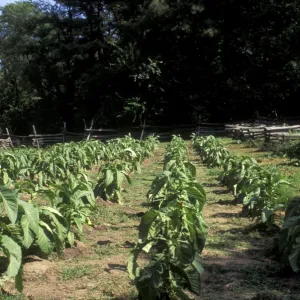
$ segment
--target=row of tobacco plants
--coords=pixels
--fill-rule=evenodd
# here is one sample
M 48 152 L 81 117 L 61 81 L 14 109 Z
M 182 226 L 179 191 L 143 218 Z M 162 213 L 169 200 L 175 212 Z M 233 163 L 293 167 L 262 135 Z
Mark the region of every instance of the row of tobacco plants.
M 131 278 L 135 284 L 139 293 L 139 299 L 147 300 L 168 299 L 178 298 L 183 299 L 193 299 L 193 294 L 200 295 L 200 277 L 203 270 L 200 260 L 200 255 L 204 247 L 207 233 L 207 227 L 202 215 L 203 206 L 206 200 L 206 195 L 202 185 L 196 181 L 196 167 L 188 160 L 188 151 L 185 143 L 179 136 L 174 136 L 166 151 L 163 171 L 154 180 L 148 193 L 149 210 L 142 217 L 139 228 L 139 239 L 128 260 L 128 270 Z
M 204 137 L 199 137 L 192 135 L 192 144 L 194 148 L 199 154 L 203 163 L 210 167 L 220 167 L 224 169 L 219 178 L 222 184 L 226 185 L 238 201 L 243 204 L 243 214 L 255 219 L 269 228 L 273 226 L 275 222 L 275 212 L 286 207 L 284 221 L 283 225 L 276 240 L 276 249 L 278 257 L 284 264 L 289 266 L 296 272 L 300 272 L 300 199 L 292 199 L 289 203 L 284 191 L 290 184 L 282 175 L 276 167 L 264 168 L 258 165 L 257 161 L 250 157 L 241 156 L 232 156 L 224 146 L 221 140 L 212 136 Z
M 124 187 L 124 179 L 131 183 L 131 173 L 140 171 L 142 161 L 151 155 L 158 143 L 156 137 L 150 137 L 143 141 L 138 141 L 128 136 L 121 139 L 114 139 L 105 144 L 97 141 L 93 141 L 65 144 L 59 144 L 43 150 L 29 149 L 16 149 L 0 152 L 0 251 L 7 257 L 7 268 L 0 278 L 0 289 L 7 279 L 14 278 L 18 290 L 22 291 L 22 263 L 25 255 L 34 253 L 46 257 L 54 252 L 61 256 L 65 247 L 74 246 L 74 241 L 82 236 L 84 224 L 92 225 L 90 217 L 96 206 L 96 198 L 122 203 L 122 191 Z M 91 180 L 88 174 L 88 170 L 100 167 L 97 179 Z

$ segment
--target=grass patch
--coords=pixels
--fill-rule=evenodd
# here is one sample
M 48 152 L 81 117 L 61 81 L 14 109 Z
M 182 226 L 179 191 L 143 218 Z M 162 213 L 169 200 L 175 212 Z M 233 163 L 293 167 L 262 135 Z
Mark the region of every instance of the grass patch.
M 1 291 L 0 293 L 0 299 L 3 300 L 23 300 L 25 299 L 24 295 L 18 294 L 20 295 L 1 295 Z
M 95 248 L 95 253 L 99 259 L 103 259 L 103 258 L 120 254 L 129 252 L 128 251 L 128 249 L 120 247 L 120 245 L 112 244 L 114 243 L 108 243 L 104 245 L 96 245 Z
M 209 237 L 209 238 L 205 246 L 206 250 L 218 250 L 222 251 L 225 249 L 237 249 L 241 248 L 243 249 L 247 249 L 251 247 L 251 241 L 246 234 L 238 233 L 234 234 L 227 232 L 222 234 L 217 234 L 213 236 Z
M 233 138 L 224 137 L 220 139 L 222 140 L 222 141 L 225 146 L 232 144 L 237 144 L 236 140 L 231 139 Z
M 243 280 L 242 281 L 242 286 L 257 289 L 255 290 L 260 290 L 262 286 L 271 288 L 277 280 L 276 280 L 274 275 L 280 271 L 280 266 L 278 265 L 270 265 L 266 266 L 262 265 L 250 265 L 246 267 L 248 268 L 242 268 L 240 271 Z
M 219 168 L 213 168 L 211 169 L 207 169 L 205 176 L 206 174 L 206 176 L 210 176 L 217 177 L 222 174 L 223 170 Z
M 115 205 L 106 206 L 102 205 L 99 205 L 95 213 L 94 217 L 98 217 L 99 216 L 101 217 L 100 224 L 103 222 L 115 225 L 120 223 L 124 223 L 129 221 L 130 220 L 128 216 L 127 216 L 125 212 Z
M 85 266 L 81 266 L 77 265 L 76 267 L 65 267 L 61 268 L 60 273 L 60 279 L 63 281 L 67 281 L 82 278 L 82 277 L 91 275 L 92 271 L 92 266 L 89 265 Z
M 258 145 L 258 147 L 260 150 L 261 151 L 267 152 L 271 152 L 272 156 L 282 157 L 286 157 L 287 152 L 290 147 L 292 146 L 292 142 L 287 141 L 283 142 L 269 141 L 271 142 L 263 142 Z

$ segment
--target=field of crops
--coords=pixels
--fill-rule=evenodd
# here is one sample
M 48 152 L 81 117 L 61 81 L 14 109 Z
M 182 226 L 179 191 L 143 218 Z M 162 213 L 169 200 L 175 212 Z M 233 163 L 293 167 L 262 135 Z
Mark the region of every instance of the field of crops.
M 1 212 L 0 223 L 1 299 L 171 299 L 297 299 L 300 289 L 298 273 L 300 266 L 300 200 L 287 201 L 300 194 L 300 169 L 285 158 L 279 158 L 246 145 L 233 143 L 230 139 L 201 138 L 193 136 L 191 141 L 184 141 L 179 137 L 174 137 L 171 143 L 159 144 L 154 136 L 140 143 L 129 136 L 122 139 L 115 139 L 105 144 L 94 141 L 59 145 L 43 150 L 23 149 L 0 152 L 0 202 Z

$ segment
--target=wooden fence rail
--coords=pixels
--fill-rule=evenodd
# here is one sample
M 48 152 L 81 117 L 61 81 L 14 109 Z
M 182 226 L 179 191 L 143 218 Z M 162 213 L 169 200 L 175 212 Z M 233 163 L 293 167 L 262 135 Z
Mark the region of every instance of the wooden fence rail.
M 265 142 L 276 141 L 296 140 L 300 140 L 300 125 L 295 125 L 291 126 L 259 126 L 255 127 L 239 126 L 234 127 L 230 129 L 231 134 L 234 139 L 264 139 Z
M 0 148 L 2 148 L 6 149 L 12 147 L 13 147 L 13 146 L 12 142 L 10 138 L 6 138 L 8 139 L 0 139 Z
M 6 128 L 6 134 L 0 134 L 0 148 L 17 147 L 23 146 L 30 147 L 44 147 L 59 143 L 63 143 L 83 141 L 89 139 L 94 139 L 102 141 L 106 141 L 115 138 L 122 137 L 130 133 L 132 137 L 139 139 L 143 129 L 143 138 L 153 134 L 159 137 L 161 141 L 166 141 L 171 139 L 172 135 L 180 135 L 184 138 L 189 138 L 192 133 L 203 136 L 211 135 L 220 136 L 230 136 L 236 139 L 263 139 L 267 142 L 270 141 L 295 140 L 300 139 L 300 125 L 286 126 L 281 126 L 277 125 L 269 126 L 265 124 L 260 124 L 261 119 L 255 122 L 248 123 L 248 121 L 237 124 L 208 123 L 162 126 L 143 126 L 127 128 L 111 129 L 104 128 L 100 129 L 87 128 L 81 133 L 76 133 L 67 131 L 65 123 L 63 132 L 54 134 L 43 134 L 37 133 L 33 127 L 33 134 L 25 136 L 10 134 Z M 273 121 L 265 118 L 265 123 Z
M 65 127 L 62 133 L 48 134 L 41 134 L 36 132 L 34 127 L 33 129 L 33 133 L 27 136 L 15 135 L 7 133 L 5 134 L 0 134 L 1 147 L 8 138 L 11 142 L 8 147 L 18 147 L 22 146 L 31 147 L 45 147 L 59 143 L 63 143 L 83 141 L 89 139 L 94 139 L 102 141 L 106 141 L 114 138 L 123 137 L 130 133 L 133 138 L 140 138 L 142 127 L 132 127 L 134 128 L 123 129 L 94 129 L 92 128 L 86 129 L 81 133 L 67 132 Z M 179 134 L 186 137 L 190 137 L 190 134 L 197 131 L 197 125 L 184 125 L 180 126 L 145 126 L 144 138 L 153 134 L 159 136 L 161 140 L 165 140 L 170 139 L 172 135 Z M 5 146 L 7 149 L 8 145 L 6 142 Z

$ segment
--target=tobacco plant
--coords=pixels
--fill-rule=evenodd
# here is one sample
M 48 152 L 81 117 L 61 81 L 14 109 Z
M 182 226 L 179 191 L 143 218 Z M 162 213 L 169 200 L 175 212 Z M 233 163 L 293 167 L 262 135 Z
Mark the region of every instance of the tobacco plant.
M 84 174 L 78 177 L 71 176 L 63 182 L 58 182 L 40 190 L 49 200 L 52 207 L 58 210 L 59 212 L 64 218 L 66 226 L 68 241 L 71 246 L 73 245 L 75 236 L 79 238 L 83 233 L 83 225 L 86 224 L 91 225 L 91 221 L 89 217 L 96 204 L 93 189 L 91 183 Z
M 160 299 L 172 299 L 176 297 L 183 299 L 194 299 L 186 293 L 186 289 L 199 296 L 200 291 L 200 277 L 203 270 L 200 260 L 200 255 L 203 249 L 207 232 L 207 228 L 202 216 L 202 210 L 206 197 L 203 187 L 195 181 L 195 169 L 188 160 L 187 151 L 184 141 L 179 137 L 175 136 L 167 150 L 165 161 L 164 171 L 155 178 L 148 194 L 150 209 L 142 218 L 139 229 L 139 240 L 131 254 L 128 260 L 128 271 L 139 292 L 139 299 L 153 300 Z M 139 267 L 139 258 L 141 254 L 146 255 L 148 263 L 143 267 Z
M 224 171 L 220 177 L 221 182 L 226 185 L 228 189 L 232 191 L 234 196 L 244 205 L 244 214 L 256 219 L 260 222 L 266 224 L 269 228 L 274 222 L 274 212 L 283 207 L 286 200 L 282 198 L 282 187 L 288 186 L 291 184 L 283 178 L 277 168 L 266 169 L 259 166 L 255 160 L 249 157 L 230 157 L 225 160 L 223 167 Z
M 286 209 L 285 214 L 284 223 L 279 234 L 277 241 L 277 245 L 276 247 L 281 261 L 286 265 L 290 266 L 294 272 L 300 272 L 300 198 L 295 198 L 290 201 Z
M 243 204 L 243 214 L 253 218 L 269 227 L 274 224 L 274 214 L 276 210 L 283 208 L 286 201 L 282 192 L 283 188 L 291 184 L 283 178 L 278 169 L 274 168 L 267 169 L 259 166 L 255 159 L 248 157 L 238 157 L 229 155 L 229 153 L 224 147 L 221 141 L 211 136 L 207 137 L 198 137 L 192 134 L 192 143 L 204 162 L 209 166 L 223 166 L 223 171 L 219 178 L 222 184 L 226 185 L 228 189 L 232 192 L 236 199 Z
M 159 210 L 149 210 L 143 217 L 141 221 L 139 235 L 139 240 L 128 261 L 128 268 L 131 279 L 135 281 L 141 299 L 171 299 L 171 296 L 176 296 L 182 299 L 191 299 L 184 291 L 186 288 L 198 296 L 200 292 L 200 276 L 203 270 L 200 261 L 200 254 L 204 246 L 206 233 L 206 226 L 202 218 L 193 205 L 188 203 L 185 198 L 177 198 L 167 206 Z M 148 254 L 149 262 L 144 268 L 140 268 L 138 264 L 138 256 L 142 253 Z
M 97 141 L 93 141 L 55 145 L 41 150 L 24 148 L 0 151 L 0 252 L 8 258 L 7 268 L 0 278 L 0 288 L 7 279 L 15 278 L 16 287 L 20 290 L 22 289 L 22 261 L 23 255 L 33 253 L 46 256 L 55 251 L 61 256 L 66 244 L 73 245 L 75 238 L 80 238 L 83 233 L 83 224 L 91 224 L 90 216 L 96 204 L 95 197 L 99 193 L 106 198 L 121 201 L 122 182 L 124 177 L 131 183 L 129 172 L 140 171 L 140 164 L 145 158 L 149 157 L 158 144 L 157 138 L 152 136 L 141 142 L 134 140 L 129 136 L 122 139 L 116 139 L 105 144 Z M 96 188 L 86 175 L 86 171 L 101 164 L 99 181 Z M 43 195 L 48 202 L 49 206 L 36 206 L 33 201 L 38 194 Z M 18 195 L 29 194 L 30 198 L 29 202 L 20 200 Z
M 123 185 L 124 178 L 131 185 L 131 178 L 129 174 L 129 169 L 126 163 L 117 162 L 115 163 L 109 163 L 102 165 L 100 169 L 98 182 L 94 189 L 94 193 L 96 197 L 98 196 L 104 199 L 104 200 L 108 200 L 122 204 L 122 198 L 121 193 L 124 188 Z
M 226 158 L 230 155 L 229 152 L 224 146 L 221 140 L 214 137 L 215 136 L 201 137 L 197 137 L 194 133 L 192 136 L 192 144 L 193 146 L 200 156 L 201 159 L 206 166 L 210 168 L 223 166 L 222 165 L 223 163 Z
M 16 287 L 20 290 L 22 289 L 22 260 L 23 254 L 31 251 L 31 249 L 38 249 L 43 255 L 49 255 L 55 248 L 59 253 L 63 249 L 66 236 L 64 233 L 65 231 L 63 218 L 57 210 L 50 207 L 43 207 L 39 208 L 30 203 L 20 200 L 14 191 L 5 186 L 0 186 L 0 209 L 2 213 L 0 217 L 0 250 L 8 259 L 7 271 L 2 276 L 0 280 L 0 287 L 8 278 L 15 278 Z M 46 223 L 48 215 L 50 222 Z

